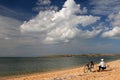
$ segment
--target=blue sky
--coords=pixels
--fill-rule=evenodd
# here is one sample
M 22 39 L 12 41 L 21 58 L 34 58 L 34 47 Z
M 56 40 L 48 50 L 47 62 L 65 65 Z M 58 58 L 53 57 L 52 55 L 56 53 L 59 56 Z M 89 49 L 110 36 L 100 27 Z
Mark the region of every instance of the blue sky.
M 72 54 L 91 53 L 119 53 L 120 51 L 120 19 L 120 1 L 118 0 L 65 0 L 10 0 L 0 0 L 0 53 L 1 51 L 0 56 L 12 56 L 10 57 L 19 56 L 38 56 L 56 54 Z

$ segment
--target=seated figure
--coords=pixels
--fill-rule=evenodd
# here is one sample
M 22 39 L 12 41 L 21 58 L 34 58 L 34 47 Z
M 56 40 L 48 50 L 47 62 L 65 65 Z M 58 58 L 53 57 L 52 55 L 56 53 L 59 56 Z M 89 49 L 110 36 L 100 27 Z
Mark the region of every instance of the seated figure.
M 103 58 L 102 60 L 101 58 L 101 62 L 99 64 L 99 70 L 98 70 L 99 72 L 102 68 L 102 70 L 106 69 L 106 65 Z

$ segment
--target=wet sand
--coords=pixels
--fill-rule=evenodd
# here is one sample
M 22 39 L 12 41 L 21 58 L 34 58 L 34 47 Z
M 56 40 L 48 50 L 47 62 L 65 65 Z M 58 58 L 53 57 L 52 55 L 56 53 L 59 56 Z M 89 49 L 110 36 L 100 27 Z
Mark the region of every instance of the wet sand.
M 106 70 L 98 72 L 97 69 L 98 71 L 98 64 L 96 64 L 94 69 L 93 72 L 90 72 L 84 73 L 84 67 L 75 68 L 71 69 L 63 70 L 59 71 L 61 70 L 51 72 L 43 73 L 37 73 L 26 75 L 15 76 L 5 77 L 0 77 L 0 80 L 120 80 L 120 60 L 115 60 L 117 61 L 112 61 L 107 63 L 109 66 L 110 67 L 106 69 Z

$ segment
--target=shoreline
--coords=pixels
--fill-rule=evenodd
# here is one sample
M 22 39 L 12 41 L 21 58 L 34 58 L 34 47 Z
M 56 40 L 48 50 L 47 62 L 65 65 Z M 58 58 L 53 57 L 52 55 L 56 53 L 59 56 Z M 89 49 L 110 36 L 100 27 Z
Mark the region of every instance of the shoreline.
M 114 79 L 115 80 L 120 80 L 119 74 L 120 72 L 120 60 L 114 60 L 116 61 L 111 61 L 106 64 L 110 65 L 111 70 L 110 68 L 110 70 L 107 70 L 100 72 L 95 71 L 95 72 L 84 73 L 83 71 L 83 67 L 81 66 L 76 68 L 72 68 L 61 70 L 52 71 L 43 73 L 36 73 L 30 74 L 20 75 L 16 76 L 16 75 L 14 76 L 0 77 L 1 80 L 113 80 L 113 79 L 112 77 L 114 76 L 118 78 Z M 102 75 L 100 74 L 105 74 L 103 75 Z M 104 76 L 104 75 L 106 75 L 106 77 Z M 96 64 L 95 66 L 97 66 Z M 110 79 L 111 77 L 112 79 Z M 116 65 L 117 64 L 119 65 Z M 101 79 L 102 78 L 104 79 Z

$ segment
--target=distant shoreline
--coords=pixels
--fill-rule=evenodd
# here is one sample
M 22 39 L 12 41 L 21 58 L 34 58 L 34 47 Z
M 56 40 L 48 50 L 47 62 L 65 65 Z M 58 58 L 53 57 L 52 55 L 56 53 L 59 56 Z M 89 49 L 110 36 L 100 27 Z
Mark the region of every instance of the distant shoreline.
M 97 53 L 99 54 L 62 54 L 60 55 L 56 54 L 52 55 L 40 56 L 41 57 L 68 57 L 81 56 L 120 56 L 120 54 L 103 54 Z
M 120 56 L 120 54 L 116 53 L 111 54 L 107 53 L 103 54 L 105 53 L 90 53 L 86 54 L 87 53 L 83 54 L 53 54 L 49 55 L 35 56 L 23 56 L 25 57 L 21 56 L 0 56 L 0 58 L 40 58 L 38 57 L 42 58 L 43 56 L 43 58 L 46 57 L 68 57 L 81 56 Z

